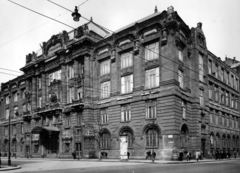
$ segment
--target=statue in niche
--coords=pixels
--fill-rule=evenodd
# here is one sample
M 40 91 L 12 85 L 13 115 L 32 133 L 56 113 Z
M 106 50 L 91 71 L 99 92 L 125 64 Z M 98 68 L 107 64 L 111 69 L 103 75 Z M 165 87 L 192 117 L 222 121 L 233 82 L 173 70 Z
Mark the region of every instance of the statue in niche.
M 75 34 L 77 38 L 78 38 L 84 35 L 84 31 L 82 26 L 78 27 L 75 31 Z
M 56 103 L 57 101 L 57 96 L 54 92 L 50 94 L 50 99 L 51 103 Z
M 28 53 L 30 54 L 26 55 L 26 63 L 30 63 L 32 60 L 32 54 Z
M 29 100 L 31 96 L 31 92 L 29 91 L 25 91 L 24 95 L 25 93 L 25 97 L 28 101 Z
M 86 23 L 83 27 L 85 28 L 83 28 L 84 30 L 84 34 L 88 35 L 89 33 L 89 29 L 87 24 Z
M 69 38 L 67 31 L 64 30 L 61 35 L 62 47 L 64 44 L 65 49 L 66 47 L 66 43 L 68 42 Z

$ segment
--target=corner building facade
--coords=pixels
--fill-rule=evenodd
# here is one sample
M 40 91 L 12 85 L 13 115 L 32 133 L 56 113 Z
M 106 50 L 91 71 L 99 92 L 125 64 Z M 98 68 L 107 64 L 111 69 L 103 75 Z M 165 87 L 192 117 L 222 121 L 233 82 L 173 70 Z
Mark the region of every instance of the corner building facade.
M 50 40 L 43 43 L 40 51 L 26 56 L 26 64 L 22 69 L 24 75 L 3 84 L 1 90 L 1 114 L 2 118 L 1 129 L 1 140 L 2 152 L 7 153 L 8 135 L 8 117 L 12 114 L 10 140 L 12 147 L 11 151 L 23 156 L 29 154 L 35 157 L 70 157 L 74 151 L 83 157 L 88 158 L 94 157 L 121 158 L 123 153 L 128 153 L 130 158 L 143 159 L 155 152 L 157 159 L 171 159 L 172 150 L 188 150 L 194 155 L 196 150 L 201 150 L 204 157 L 212 157 L 215 152 L 228 152 L 239 151 L 239 101 L 239 67 L 236 61 L 229 61 L 223 62 L 207 49 L 206 42 L 201 23 L 198 23 L 196 28 L 189 28 L 175 11 L 171 6 L 167 11 L 157 12 L 118 30 L 113 33 L 109 33 L 92 21 L 68 33 L 64 31 L 60 34 L 52 36 Z M 220 71 L 222 69 L 226 71 L 226 75 Z

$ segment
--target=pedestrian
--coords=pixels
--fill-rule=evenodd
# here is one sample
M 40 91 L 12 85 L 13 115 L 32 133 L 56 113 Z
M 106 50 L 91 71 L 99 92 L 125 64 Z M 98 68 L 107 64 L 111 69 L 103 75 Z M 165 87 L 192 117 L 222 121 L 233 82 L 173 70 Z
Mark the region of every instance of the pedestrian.
M 197 149 L 196 154 L 196 160 L 199 161 L 200 153 Z
M 236 159 L 236 156 L 237 154 L 235 150 L 233 154 L 235 159 Z
M 152 155 L 153 156 L 153 160 L 155 160 L 156 154 L 154 151 Z
M 189 161 L 189 152 L 187 150 L 186 156 L 186 160 Z
M 192 155 L 190 151 L 189 156 L 189 161 L 191 161 L 191 160 Z
M 179 160 L 182 161 L 183 159 L 183 151 L 181 149 L 179 155 Z
M 76 154 L 75 149 L 72 153 L 73 158 L 75 161 L 76 157 Z
M 130 153 L 128 151 L 127 154 L 128 160 L 130 156 Z

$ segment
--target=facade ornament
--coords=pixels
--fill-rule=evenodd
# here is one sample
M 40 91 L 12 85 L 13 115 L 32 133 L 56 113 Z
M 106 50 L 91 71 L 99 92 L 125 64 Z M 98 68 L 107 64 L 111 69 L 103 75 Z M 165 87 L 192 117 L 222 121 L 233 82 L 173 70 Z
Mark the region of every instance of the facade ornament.
M 135 54 L 139 53 L 140 41 L 141 40 L 137 39 L 135 40 L 134 41 L 134 52 Z
M 111 62 L 115 62 L 116 58 L 116 52 L 115 48 L 112 48 L 111 51 Z

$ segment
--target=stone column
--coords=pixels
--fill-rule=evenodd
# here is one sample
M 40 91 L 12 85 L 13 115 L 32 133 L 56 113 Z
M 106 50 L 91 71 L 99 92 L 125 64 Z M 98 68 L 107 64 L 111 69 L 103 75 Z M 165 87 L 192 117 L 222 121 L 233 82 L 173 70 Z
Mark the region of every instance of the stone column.
M 46 83 L 46 74 L 44 73 L 43 72 L 41 77 L 42 83 L 41 82 L 42 86 L 41 89 L 42 87 L 42 106 L 45 107 L 47 101 L 46 98 L 46 92 L 47 88 Z
M 62 84 L 61 82 L 62 87 L 62 91 L 61 89 L 62 95 L 62 99 L 61 99 L 63 104 L 66 104 L 67 102 L 67 87 L 68 83 L 66 75 L 67 75 L 66 65 L 62 65 L 61 68 L 61 72 L 62 70 L 61 74 L 61 78 Z
M 34 110 L 36 108 L 37 104 L 37 89 L 36 85 L 37 87 L 36 77 L 33 77 L 32 80 L 32 110 Z

